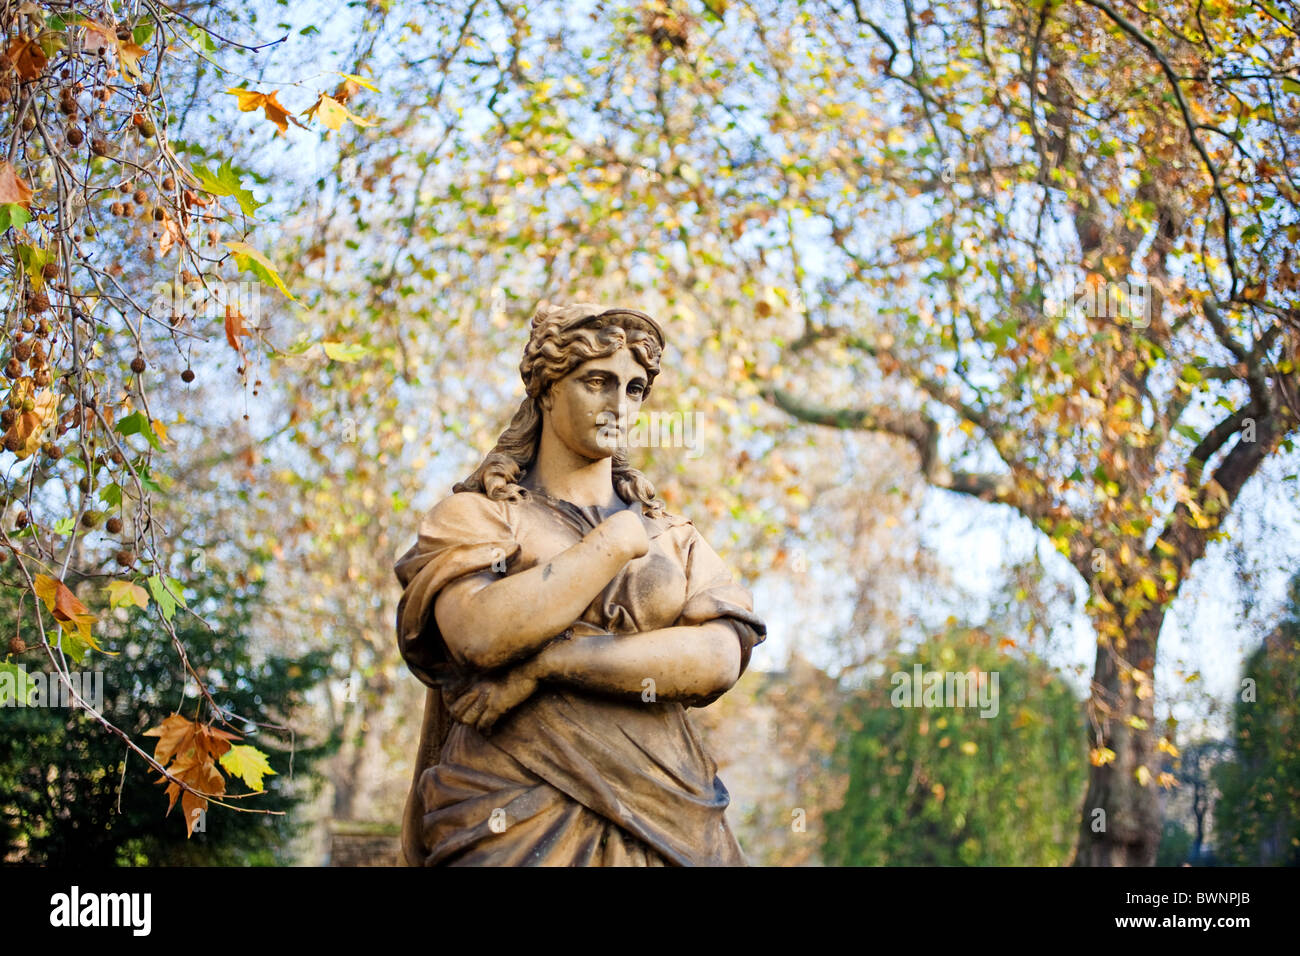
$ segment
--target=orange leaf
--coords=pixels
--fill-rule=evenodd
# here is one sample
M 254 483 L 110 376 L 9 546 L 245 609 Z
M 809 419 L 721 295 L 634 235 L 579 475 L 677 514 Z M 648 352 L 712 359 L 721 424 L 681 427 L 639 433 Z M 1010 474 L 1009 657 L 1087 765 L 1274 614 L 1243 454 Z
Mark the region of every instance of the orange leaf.
M 144 732 L 144 736 L 156 736 L 160 738 L 155 750 L 154 758 L 159 763 L 164 765 L 174 756 L 178 754 L 183 755 L 193 747 L 197 725 L 179 714 L 172 714 L 160 725 Z
M 21 413 L 10 430 L 23 442 L 14 453 L 19 460 L 32 456 L 40 447 L 47 429 L 55 424 L 57 420 L 56 407 L 58 398 L 52 390 L 42 389 L 35 398 L 35 407 L 32 411 Z
M 238 337 L 250 335 L 243 327 L 244 316 L 232 305 L 227 303 L 226 308 L 225 329 L 228 342 L 233 349 L 242 353 L 242 344 Z
M 34 38 L 18 37 L 13 40 L 6 49 L 6 53 L 21 78 L 25 80 L 32 80 L 41 76 L 48 62 L 48 58 Z
M 287 132 L 288 121 L 296 125 L 305 128 L 305 124 L 301 122 L 279 103 L 276 98 L 278 91 L 264 93 L 237 88 L 229 88 L 225 91 L 236 96 L 240 111 L 253 111 L 261 107 L 269 120 L 276 124 L 282 134 Z
M 0 203 L 14 203 L 29 208 L 33 191 L 21 178 L 14 167 L 7 161 L 0 160 Z

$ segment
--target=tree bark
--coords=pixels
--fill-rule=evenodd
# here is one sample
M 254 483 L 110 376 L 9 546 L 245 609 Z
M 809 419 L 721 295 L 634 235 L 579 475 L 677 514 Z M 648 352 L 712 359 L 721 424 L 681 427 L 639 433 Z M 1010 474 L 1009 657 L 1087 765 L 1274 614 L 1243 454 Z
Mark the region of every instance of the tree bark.
M 1121 652 L 1104 641 L 1098 643 L 1094 674 L 1094 695 L 1090 703 L 1090 744 L 1093 751 L 1108 749 L 1116 754 L 1112 761 L 1090 767 L 1089 784 L 1082 808 L 1078 843 L 1073 861 L 1074 866 L 1154 866 L 1163 830 L 1156 781 L 1157 772 L 1154 739 L 1154 697 L 1150 680 L 1138 681 L 1125 677 L 1129 667 L 1139 667 L 1150 676 L 1164 612 L 1155 607 L 1138 616 Z M 1146 729 L 1135 728 L 1128 722 L 1133 716 L 1144 722 Z M 1145 783 L 1138 778 L 1139 768 L 1145 768 L 1149 776 Z

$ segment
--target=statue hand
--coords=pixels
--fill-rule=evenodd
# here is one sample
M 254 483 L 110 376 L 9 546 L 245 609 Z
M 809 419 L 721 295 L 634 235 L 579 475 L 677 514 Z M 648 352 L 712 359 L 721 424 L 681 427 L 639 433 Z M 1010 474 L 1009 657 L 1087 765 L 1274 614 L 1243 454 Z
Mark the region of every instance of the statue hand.
M 536 689 L 538 681 L 532 674 L 529 666 L 525 663 L 511 669 L 499 677 L 481 678 L 471 683 L 466 691 L 447 700 L 448 709 L 454 718 L 463 723 L 473 726 L 481 733 L 487 733 L 498 719 L 529 698 Z
M 596 526 L 591 533 L 603 535 L 630 560 L 641 557 L 649 551 L 649 538 L 640 515 L 630 510 L 616 512 Z

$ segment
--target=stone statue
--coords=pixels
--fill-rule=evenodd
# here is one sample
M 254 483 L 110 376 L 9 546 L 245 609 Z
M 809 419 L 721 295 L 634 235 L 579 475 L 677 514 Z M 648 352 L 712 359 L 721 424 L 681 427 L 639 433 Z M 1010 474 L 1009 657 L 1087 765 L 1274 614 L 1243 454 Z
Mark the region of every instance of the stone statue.
M 419 751 L 403 824 L 402 863 L 410 865 L 746 865 L 723 814 L 730 800 L 684 711 L 714 701 L 736 682 L 767 630 L 751 599 L 688 519 L 666 512 L 651 483 L 627 462 L 628 430 L 658 373 L 665 338 L 659 325 L 643 311 L 581 304 L 543 305 L 535 313 L 520 369 L 527 395 L 494 448 L 477 469 L 423 517 L 416 542 L 394 566 L 403 590 L 397 613 L 398 644 L 408 666 L 428 688 Z

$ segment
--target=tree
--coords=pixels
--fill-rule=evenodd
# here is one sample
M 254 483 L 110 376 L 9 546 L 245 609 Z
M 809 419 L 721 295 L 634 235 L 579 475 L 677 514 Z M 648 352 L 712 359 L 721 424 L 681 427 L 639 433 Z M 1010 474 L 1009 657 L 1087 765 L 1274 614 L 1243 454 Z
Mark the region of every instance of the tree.
M 188 386 L 199 378 L 191 362 L 206 341 L 224 342 L 239 365 L 229 381 L 260 387 L 246 338 L 261 339 L 254 288 L 263 283 L 292 299 L 272 262 L 250 241 L 262 205 L 250 190 L 259 173 L 242 165 L 218 113 L 255 111 L 278 130 L 367 122 L 342 104 L 372 83 L 343 75 L 298 118 L 284 109 L 273 92 L 238 86 L 218 94 L 230 107 L 215 106 L 211 79 L 235 80 L 220 60 L 255 53 L 259 47 L 224 38 L 225 28 L 246 12 L 228 13 L 211 4 L 121 6 L 110 2 L 5 3 L 0 11 L 0 117 L 6 129 L 0 164 L 0 239 L 7 266 L 0 283 L 8 304 L 2 320 L 7 403 L 0 417 L 5 477 L 0 492 L 0 528 L 17 625 L 31 613 L 29 637 L 8 644 L 8 656 L 20 658 L 29 644 L 67 687 L 71 665 L 100 650 L 103 622 L 86 606 L 102 603 L 86 594 L 87 581 L 110 589 L 113 608 L 124 600 L 152 610 L 179 665 L 187 669 L 205 704 L 188 724 L 215 747 L 185 771 L 185 752 L 169 764 L 100 713 L 98 726 L 135 753 L 187 807 L 203 805 L 226 785 L 219 766 L 233 765 L 222 712 L 177 631 L 176 608 L 184 604 L 170 541 L 159 535 L 179 443 L 168 429 L 184 423 L 171 375 Z M 206 111 L 215 135 L 198 133 Z M 256 748 L 246 743 L 234 753 L 248 759 Z M 219 359 L 200 370 L 218 372 Z
M 1243 672 L 1242 691 L 1234 706 L 1233 759 L 1217 765 L 1215 777 L 1222 794 L 1215 809 L 1218 854 L 1225 860 L 1238 865 L 1279 865 L 1300 866 L 1300 573 L 1291 578 L 1286 618 L 1248 659 Z
M 914 411 L 900 411 L 896 403 L 849 406 L 803 401 L 775 381 L 762 386 L 770 399 L 802 421 L 893 433 L 916 447 L 921 470 L 936 487 L 1014 508 L 1060 548 L 1089 584 L 1098 644 L 1090 711 L 1092 772 L 1075 861 L 1082 865 L 1151 865 L 1159 839 L 1152 676 L 1163 617 L 1248 480 L 1279 446 L 1290 448 L 1297 425 L 1295 250 L 1300 194 L 1284 169 L 1297 144 L 1293 33 L 1265 7 L 1176 4 L 1158 11 L 1099 2 L 905 4 L 895 17 L 880 19 L 855 1 L 847 12 L 879 52 L 853 55 L 883 71 L 905 99 L 896 148 L 872 156 L 884 169 L 863 168 L 859 182 L 879 197 L 925 196 L 894 229 L 866 245 L 849 226 L 862 219 L 861 200 L 819 202 L 816 216 L 830 227 L 838 296 L 855 287 L 882 290 L 873 323 L 845 321 L 822 303 L 792 350 L 830 341 L 855 352 L 915 391 Z M 915 292 L 885 297 L 901 270 L 914 276 Z M 1099 833 L 1088 824 L 1093 810 L 1104 810 L 1111 825 Z M 967 456 L 997 464 L 988 471 L 962 466 Z
M 842 807 L 826 815 L 823 853 L 828 864 L 849 865 L 1058 865 L 1070 856 L 1072 827 L 1084 781 L 1085 741 L 1082 704 L 1053 671 L 1033 655 L 1006 654 L 986 631 L 952 625 L 948 631 L 885 663 L 884 676 L 869 684 L 845 709 L 846 736 L 836 755 L 850 780 Z M 956 701 L 938 696 L 924 704 L 930 674 L 937 676 L 941 693 L 951 674 L 997 677 L 990 696 L 996 707 L 982 710 L 974 697 Z

